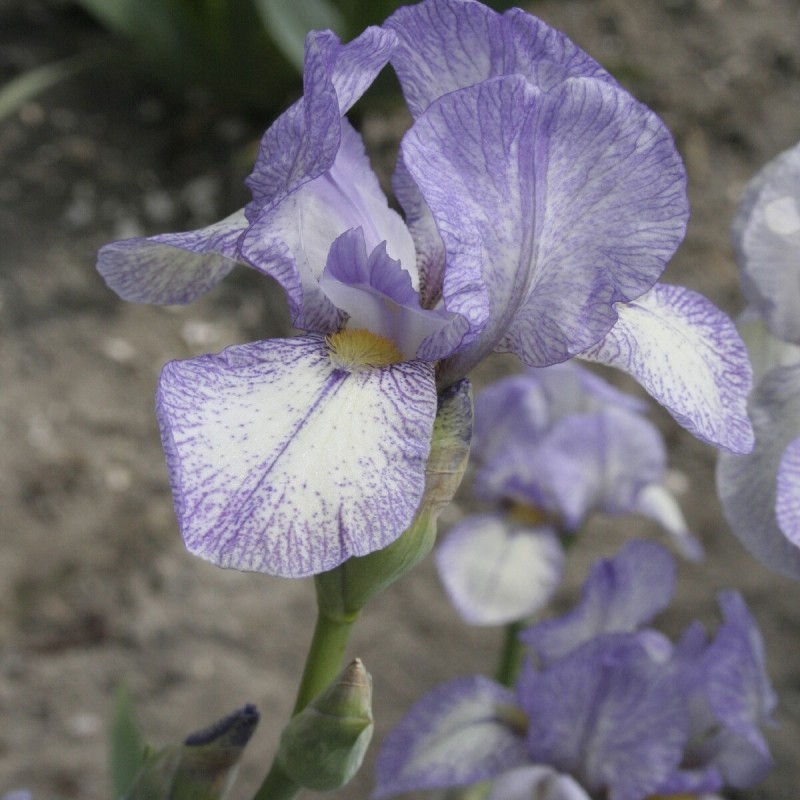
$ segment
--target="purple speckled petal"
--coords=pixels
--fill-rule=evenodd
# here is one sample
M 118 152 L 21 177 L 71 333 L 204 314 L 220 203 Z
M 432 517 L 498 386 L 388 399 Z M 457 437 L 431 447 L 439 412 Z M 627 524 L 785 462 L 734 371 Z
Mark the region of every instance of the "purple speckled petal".
M 157 409 L 179 523 L 188 550 L 220 566 L 297 578 L 331 569 L 351 556 L 369 553 L 392 543 L 411 523 L 422 495 L 436 405 L 432 365 L 418 361 L 351 373 L 333 369 L 324 338 L 317 334 L 232 347 L 219 354 L 166 364 L 159 383 Z
M 500 774 L 506 770 L 527 763 L 524 738 L 506 721 L 510 711 L 513 718 L 516 704 L 514 693 L 486 678 L 475 676 L 455 680 L 436 688 L 421 699 L 386 739 L 377 760 L 375 798 L 389 797 L 407 791 L 468 785 Z
M 550 501 L 549 507 L 560 513 L 569 529 L 576 529 L 593 510 L 615 515 L 630 513 L 635 507 L 638 494 L 646 484 L 663 479 L 666 461 L 664 444 L 657 429 L 647 420 L 637 414 L 618 408 L 606 408 L 591 414 L 575 414 L 561 419 L 541 441 L 530 459 L 525 479 L 518 478 L 519 483 L 538 484 Z
M 537 765 L 516 768 L 500 776 L 494 780 L 487 800 L 591 800 L 588 794 L 571 776 L 561 774 L 549 767 Z
M 701 561 L 704 557 L 704 550 L 700 541 L 689 532 L 688 526 L 680 506 L 675 498 L 665 486 L 659 483 L 653 483 L 643 487 L 636 497 L 632 511 L 655 520 L 670 534 L 673 542 L 683 557 L 691 561 Z
M 247 182 L 254 198 L 247 208 L 248 218 L 252 221 L 266 208 L 283 198 L 305 183 L 318 177 L 331 168 L 340 145 L 340 121 L 342 116 L 366 89 L 387 62 L 396 45 L 396 36 L 390 31 L 370 26 L 357 39 L 346 45 L 341 45 L 337 37 L 329 31 L 312 32 L 307 36 L 304 72 L 304 96 L 275 121 L 263 137 L 255 167 Z
M 688 725 L 683 698 L 678 691 L 670 671 L 653 661 L 636 633 L 596 638 L 540 673 L 528 670 L 520 686 L 519 701 L 529 718 L 529 752 L 531 760 L 574 775 L 592 796 L 606 796 L 611 800 L 641 800 L 654 792 L 679 764 L 688 733 Z
M 551 664 L 600 634 L 632 632 L 648 622 L 668 605 L 675 589 L 675 563 L 667 550 L 654 543 L 635 540 L 626 544 L 614 559 L 600 560 L 595 563 L 584 586 L 580 603 L 570 612 L 562 617 L 541 622 L 524 632 L 521 638 L 532 647 L 543 664 Z
M 538 19 L 517 9 L 512 9 L 502 16 L 479 3 L 468 0 L 428 0 L 417 5 L 400 8 L 384 25 L 398 33 L 399 45 L 390 62 L 399 76 L 407 102 L 416 117 L 440 96 L 481 82 L 489 78 L 515 74 L 522 75 L 537 88 L 548 89 L 570 77 L 593 77 L 613 82 L 606 71 L 565 36 Z
M 332 165 L 324 174 L 300 188 L 259 216 L 242 240 L 242 253 L 252 266 L 277 280 L 286 291 L 294 326 L 308 331 L 329 332 L 340 327 L 344 317 L 320 288 L 318 282 L 325 266 L 332 243 L 347 230 L 361 227 L 369 253 L 384 241 L 390 257 L 398 260 L 409 275 L 414 289 L 418 287 L 414 246 L 410 233 L 397 213 L 391 209 L 369 164 L 361 137 L 346 121 L 341 121 L 341 146 Z
M 101 248 L 98 254 L 97 268 L 110 288 L 126 301 L 157 304 L 188 304 L 213 288 L 243 259 L 239 257 L 238 244 L 247 224 L 242 210 L 206 228 L 189 232 L 163 234 L 148 238 L 137 238 L 113 242 Z
M 768 567 L 791 577 L 800 578 L 800 539 L 797 529 L 781 530 L 776 515 L 778 488 L 778 473 L 786 448 L 800 437 L 800 365 L 775 369 L 766 375 L 757 388 L 750 402 L 750 408 L 756 435 L 756 446 L 751 454 L 743 456 L 720 454 L 717 471 L 717 489 L 728 524 L 747 549 Z M 783 477 L 784 491 L 791 491 L 792 478 L 790 473 Z M 791 518 L 783 512 L 784 525 Z M 789 502 L 785 497 L 780 503 Z
M 548 603 L 561 581 L 564 564 L 564 551 L 556 532 L 550 527 L 533 527 L 516 522 L 501 513 L 467 516 L 453 528 L 436 551 L 435 558 L 440 577 L 452 602 L 466 622 L 475 625 L 501 625 L 517 621 L 534 614 Z
M 533 367 L 550 365 L 583 351 L 603 337 L 617 319 L 613 303 L 637 297 L 654 283 L 683 236 L 687 214 L 684 171 L 671 138 L 658 118 L 615 86 L 593 79 L 571 79 L 544 94 L 518 76 L 494 79 L 443 97 L 430 106 L 405 136 L 402 147 L 404 161 L 430 208 L 448 254 L 443 294 L 447 309 L 462 314 L 471 326 L 460 351 L 443 365 L 442 384 L 464 373 L 495 348 L 516 353 Z
M 781 339 L 800 344 L 800 143 L 771 161 L 748 183 L 740 208 L 733 225 L 733 238 L 741 270 L 741 282 L 744 293 L 750 303 L 764 319 L 774 335 Z
M 632 302 L 618 304 L 619 321 L 599 344 L 581 355 L 585 358 L 619 368 L 635 377 L 650 394 L 671 413 L 678 423 L 702 440 L 732 452 L 745 453 L 753 449 L 753 432 L 746 411 L 746 403 L 752 380 L 752 372 L 745 347 L 730 319 L 703 296 L 679 286 L 659 285 Z
M 410 276 L 397 260 L 391 258 L 386 251 L 386 243 L 382 242 L 368 255 L 365 247 L 363 229 L 357 228 L 346 232 L 336 239 L 331 248 L 326 266 L 319 283 L 321 289 L 336 307 L 348 314 L 348 328 L 365 329 L 391 340 L 408 360 L 415 358 L 426 340 L 434 338 L 449 325 L 453 315 L 445 311 L 423 309 L 420 305 L 420 297 L 412 285 Z M 452 348 L 424 360 L 436 360 L 452 352 Z

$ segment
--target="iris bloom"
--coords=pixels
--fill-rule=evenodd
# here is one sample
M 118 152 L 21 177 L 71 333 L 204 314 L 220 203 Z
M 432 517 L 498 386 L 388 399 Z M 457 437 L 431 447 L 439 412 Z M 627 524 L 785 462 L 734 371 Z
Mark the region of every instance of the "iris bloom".
M 800 579 L 800 144 L 775 158 L 748 183 L 733 229 L 743 289 L 749 305 L 740 323 L 759 380 L 750 400 L 750 411 L 756 433 L 756 446 L 751 455 L 720 457 L 717 474 L 718 489 L 727 521 L 744 545 L 769 568 Z
M 503 378 L 483 390 L 475 400 L 475 426 L 472 451 L 478 465 L 474 488 L 480 498 L 496 506 L 491 512 L 467 516 L 453 528 L 435 554 L 439 573 L 450 597 L 464 618 L 472 624 L 502 624 L 528 617 L 546 604 L 561 581 L 564 553 L 559 533 L 575 532 L 593 511 L 621 515 L 638 512 L 663 524 L 685 556 L 696 560 L 703 555 L 699 542 L 690 535 L 678 503 L 665 486 L 666 450 L 658 430 L 642 415 L 647 406 L 638 399 L 617 390 L 597 376 L 573 362 Z
M 546 796 L 550 800 L 635 800 L 671 796 L 698 798 L 726 787 L 744 788 L 761 779 L 773 763 L 761 729 L 770 722 L 775 699 L 764 670 L 763 641 L 741 597 L 733 591 L 720 594 L 723 623 L 710 644 L 700 624 L 693 623 L 675 646 L 658 631 L 642 627 L 667 605 L 674 591 L 675 566 L 667 551 L 652 542 L 629 542 L 615 559 L 595 563 L 578 606 L 564 617 L 542 622 L 521 634 L 531 653 L 523 673 L 512 691 L 481 676 L 456 679 L 437 688 L 420 700 L 388 737 L 378 758 L 376 797 L 381 798 L 408 791 L 467 785 L 496 778 L 490 798 L 500 800 Z
M 179 522 L 189 550 L 219 565 L 295 577 L 331 569 L 349 557 L 381 549 L 407 529 L 420 502 L 438 391 L 455 382 L 493 350 L 514 352 L 533 367 L 554 364 L 580 353 L 630 371 L 697 436 L 735 451 L 749 450 L 751 433 L 743 405 L 750 378 L 741 342 L 728 320 L 704 299 L 679 287 L 653 286 L 684 235 L 688 211 L 683 166 L 665 125 L 564 36 L 518 9 L 500 16 L 474 0 L 428 0 L 394 15 L 345 46 L 329 31 L 307 36 L 303 96 L 266 131 L 249 185 L 254 197 L 245 209 L 204 230 L 113 243 L 100 251 L 99 270 L 125 300 L 165 304 L 190 302 L 219 282 L 238 261 L 272 277 L 284 288 L 299 337 L 261 341 L 166 366 L 159 382 L 157 408 Z M 402 143 L 393 185 L 406 218 L 390 210 L 346 113 L 388 61 L 396 71 L 415 121 Z

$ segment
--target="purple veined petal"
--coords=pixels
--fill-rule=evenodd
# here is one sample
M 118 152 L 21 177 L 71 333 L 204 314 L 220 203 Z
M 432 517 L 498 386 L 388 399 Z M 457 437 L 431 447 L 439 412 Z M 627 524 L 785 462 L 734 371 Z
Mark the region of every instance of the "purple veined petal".
M 574 776 L 591 796 L 606 796 L 611 800 L 640 800 L 652 794 L 678 766 L 687 737 L 688 725 L 684 699 L 676 689 L 674 677 L 668 668 L 653 661 L 636 633 L 603 636 L 588 642 L 539 674 L 529 669 L 519 687 L 519 702 L 529 719 L 528 743 L 530 759 Z
M 687 213 L 684 171 L 670 136 L 657 117 L 615 86 L 594 79 L 571 79 L 549 93 L 539 92 L 519 76 L 494 79 L 443 97 L 426 110 L 402 141 L 403 158 L 434 216 L 448 255 L 443 293 L 446 309 L 462 314 L 471 324 L 460 351 L 443 364 L 440 385 L 464 373 L 492 350 L 513 351 L 531 366 L 548 366 L 583 351 L 607 333 L 616 320 L 615 302 L 636 298 L 653 284 L 683 237 Z
M 707 694 L 710 707 L 718 720 L 725 728 L 716 741 L 708 744 L 716 750 L 713 760 L 728 784 L 736 788 L 745 788 L 761 780 L 772 765 L 772 759 L 761 726 L 774 724 L 771 716 L 777 704 L 777 698 L 771 686 L 766 670 L 764 647 L 760 632 L 741 595 L 733 590 L 720 593 L 719 600 L 725 621 L 705 655 L 707 678 Z
M 748 185 L 733 226 L 733 238 L 741 271 L 742 289 L 750 304 L 756 308 L 774 335 L 778 338 L 800 344 L 800 145 L 796 145 L 778 156 L 759 172 Z
M 343 45 L 331 31 L 312 32 L 307 36 L 304 72 L 304 96 L 276 120 L 263 136 L 254 171 L 246 181 L 253 194 L 253 200 L 247 207 L 248 218 L 252 221 L 273 203 L 282 199 L 305 183 L 318 177 L 331 168 L 340 146 L 340 121 L 344 114 L 363 93 L 387 62 L 396 45 L 396 36 L 390 31 L 371 26 L 349 44 Z
M 800 436 L 800 364 L 773 370 L 761 381 L 750 401 L 750 409 L 756 434 L 756 446 L 751 454 L 740 456 L 720 453 L 717 469 L 717 489 L 725 517 L 734 533 L 751 553 L 769 568 L 794 578 L 800 578 L 800 543 L 789 538 L 780 528 L 776 515 L 778 473 L 785 449 Z M 784 486 L 791 485 L 791 476 L 786 476 Z
M 580 603 L 570 612 L 562 617 L 538 623 L 523 633 L 520 638 L 532 647 L 542 664 L 546 666 L 566 656 L 588 641 L 602 634 L 631 632 L 648 622 L 667 606 L 674 592 L 676 578 L 674 561 L 666 549 L 654 543 L 634 540 L 626 544 L 614 559 L 600 560 L 595 563 L 584 586 Z
M 555 531 L 549 527 L 534 527 L 515 522 L 503 513 L 466 516 L 451 530 L 436 551 L 435 556 L 438 572 L 450 599 L 465 621 L 474 625 L 501 625 L 521 620 L 537 612 L 548 603 L 561 581 L 564 565 L 564 550 Z
M 277 280 L 286 292 L 294 325 L 302 330 L 329 332 L 339 328 L 344 318 L 321 289 L 318 282 L 324 269 L 332 243 L 347 230 L 362 227 L 368 252 L 386 241 L 388 255 L 398 260 L 409 275 L 414 289 L 419 288 L 414 245 L 409 232 L 399 215 L 391 209 L 369 164 L 361 137 L 346 121 L 341 120 L 341 145 L 333 163 L 324 174 L 307 183 L 261 214 L 253 223 L 242 240 L 241 253 L 253 267 Z
M 681 425 L 703 441 L 732 452 L 747 453 L 753 448 L 753 432 L 746 411 L 747 396 L 751 388 L 752 372 L 745 348 L 731 320 L 703 296 L 683 287 L 658 284 L 633 302 L 617 304 L 619 320 L 602 341 L 580 356 L 621 369 L 636 378 L 654 399 L 664 406 Z
M 656 521 L 667 531 L 681 555 L 688 560 L 697 562 L 704 560 L 704 549 L 700 541 L 691 534 L 680 506 L 675 498 L 665 486 L 659 483 L 652 483 L 643 487 L 636 497 L 634 504 L 631 510 Z
M 561 774 L 549 767 L 537 765 L 516 768 L 499 776 L 493 781 L 487 800 L 591 800 L 588 794 L 571 776 Z
M 244 263 L 238 252 L 238 243 L 247 226 L 244 211 L 240 211 L 206 228 L 188 232 L 162 234 L 147 238 L 137 238 L 113 242 L 101 248 L 98 254 L 97 268 L 110 288 L 124 300 L 135 302 L 169 305 L 190 303 L 216 286 L 233 268 L 237 262 Z
M 414 116 L 418 116 L 436 99 L 446 94 L 481 82 L 490 78 L 518 74 L 538 88 L 548 89 L 570 77 L 592 77 L 614 82 L 605 70 L 565 36 L 538 19 L 518 9 L 512 9 L 502 16 L 481 4 L 470 0 L 428 0 L 417 5 L 400 8 L 384 24 L 398 34 L 399 45 L 391 60 L 400 79 L 405 97 Z
M 663 479 L 666 463 L 665 448 L 659 432 L 649 421 L 637 414 L 618 408 L 609 407 L 590 414 L 575 414 L 562 418 L 541 441 L 531 459 L 528 470 L 531 482 L 537 481 L 551 501 L 553 509 L 559 512 L 568 528 L 576 529 L 592 511 L 599 511 L 614 515 L 627 514 L 634 510 L 639 493 L 645 485 Z
M 779 527 L 788 540 L 800 548 L 800 436 L 791 441 L 784 450 L 777 470 L 776 505 L 776 518 Z
M 393 342 L 407 360 L 415 359 L 422 348 L 423 343 L 437 337 L 449 325 L 453 315 L 445 311 L 423 309 L 420 305 L 420 296 L 412 285 L 411 278 L 398 261 L 387 255 L 385 241 L 380 244 L 368 255 L 365 247 L 363 229 L 357 228 L 346 232 L 336 239 L 331 248 L 326 266 L 319 282 L 320 288 L 337 308 L 348 314 L 348 328 L 368 330 Z M 436 360 L 452 352 L 452 348 L 440 353 L 434 352 L 429 360 Z
M 376 761 L 376 787 L 373 797 L 377 799 L 419 789 L 443 788 L 467 785 L 496 776 L 511 768 L 527 763 L 524 733 L 515 729 L 508 721 L 519 716 L 514 693 L 494 682 L 480 676 L 473 676 L 452 681 L 436 688 L 421 699 L 387 737 Z
M 391 543 L 409 526 L 421 500 L 436 404 L 432 365 L 415 361 L 349 373 L 333 368 L 324 337 L 311 335 L 231 347 L 221 353 L 165 365 L 157 393 L 157 409 L 179 523 L 188 550 L 220 566 L 296 578 L 329 570 L 351 556 L 373 552 Z

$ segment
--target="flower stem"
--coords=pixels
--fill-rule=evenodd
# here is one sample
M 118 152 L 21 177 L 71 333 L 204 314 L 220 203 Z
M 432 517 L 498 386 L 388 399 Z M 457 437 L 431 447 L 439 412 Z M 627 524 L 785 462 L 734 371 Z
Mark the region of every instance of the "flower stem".
M 505 636 L 500 659 L 496 673 L 496 681 L 509 688 L 514 684 L 522 664 L 524 656 L 524 646 L 517 636 L 526 627 L 528 620 L 520 620 L 509 624 L 505 628 Z
M 337 619 L 330 616 L 320 609 L 298 691 L 293 713 L 295 715 L 304 709 L 307 704 L 327 688 L 340 671 L 345 650 L 353 625 L 359 613 Z
M 293 800 L 299 793 L 302 788 L 286 775 L 283 769 L 276 759 L 273 763 L 268 773 L 256 794 L 254 795 L 253 800 Z

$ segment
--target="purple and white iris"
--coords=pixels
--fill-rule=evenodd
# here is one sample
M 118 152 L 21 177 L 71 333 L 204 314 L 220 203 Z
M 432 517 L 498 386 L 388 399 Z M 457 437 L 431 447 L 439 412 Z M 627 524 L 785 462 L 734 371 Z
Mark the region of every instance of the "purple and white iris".
M 756 435 L 756 445 L 751 455 L 722 455 L 718 463 L 717 484 L 725 515 L 735 534 L 752 553 L 768 567 L 795 578 L 800 578 L 800 143 L 768 163 L 748 184 L 732 230 L 739 264 L 742 288 L 749 304 L 739 324 L 751 355 L 757 381 L 749 406 Z
M 746 788 L 761 779 L 773 763 L 761 728 L 770 723 L 776 700 L 766 676 L 762 641 L 754 621 L 738 592 L 720 593 L 723 623 L 711 643 L 699 623 L 693 623 L 675 645 L 655 629 L 641 628 L 668 604 L 674 589 L 675 565 L 667 551 L 652 542 L 629 542 L 615 559 L 597 562 L 590 574 L 579 605 L 564 617 L 539 623 L 521 635 L 531 655 L 513 691 L 480 676 L 457 679 L 437 688 L 420 700 L 388 737 L 377 760 L 377 799 L 414 790 L 460 786 L 496 779 L 490 796 L 494 800 L 541 797 L 551 800 L 642 800 L 655 796 L 703 796 L 727 787 Z
M 451 600 L 468 623 L 486 625 L 504 624 L 526 618 L 546 605 L 561 582 L 565 553 L 559 534 L 574 532 L 593 511 L 619 516 L 635 512 L 656 520 L 670 533 L 682 553 L 693 560 L 702 557 L 702 546 L 689 532 L 680 507 L 665 485 L 666 449 L 658 430 L 643 415 L 647 404 L 620 391 L 575 362 L 532 370 L 496 381 L 476 396 L 472 452 L 478 465 L 475 481 L 476 495 L 495 506 L 493 511 L 468 516 L 454 526 L 436 552 L 436 564 Z
M 153 303 L 188 303 L 217 284 L 238 261 L 274 278 L 285 289 L 294 325 L 306 334 L 229 348 L 221 353 L 166 365 L 159 384 L 157 407 L 180 527 L 189 550 L 219 565 L 295 577 L 329 570 L 348 558 L 384 548 L 410 525 L 422 495 L 437 395 L 492 351 L 512 351 L 531 366 L 548 366 L 581 353 L 629 371 L 692 432 L 721 447 L 746 453 L 753 436 L 743 409 L 750 378 L 743 347 L 729 321 L 704 299 L 684 289 L 654 285 L 684 235 L 688 211 L 683 166 L 665 125 L 564 36 L 518 9 L 499 15 L 474 0 L 429 0 L 395 14 L 345 46 L 329 31 L 307 36 L 303 96 L 266 131 L 249 185 L 254 197 L 245 209 L 204 230 L 114 243 L 101 250 L 98 269 L 124 299 Z M 395 68 L 415 121 L 402 143 L 393 186 L 406 218 L 391 211 L 366 158 L 361 140 L 344 116 L 388 61 Z

